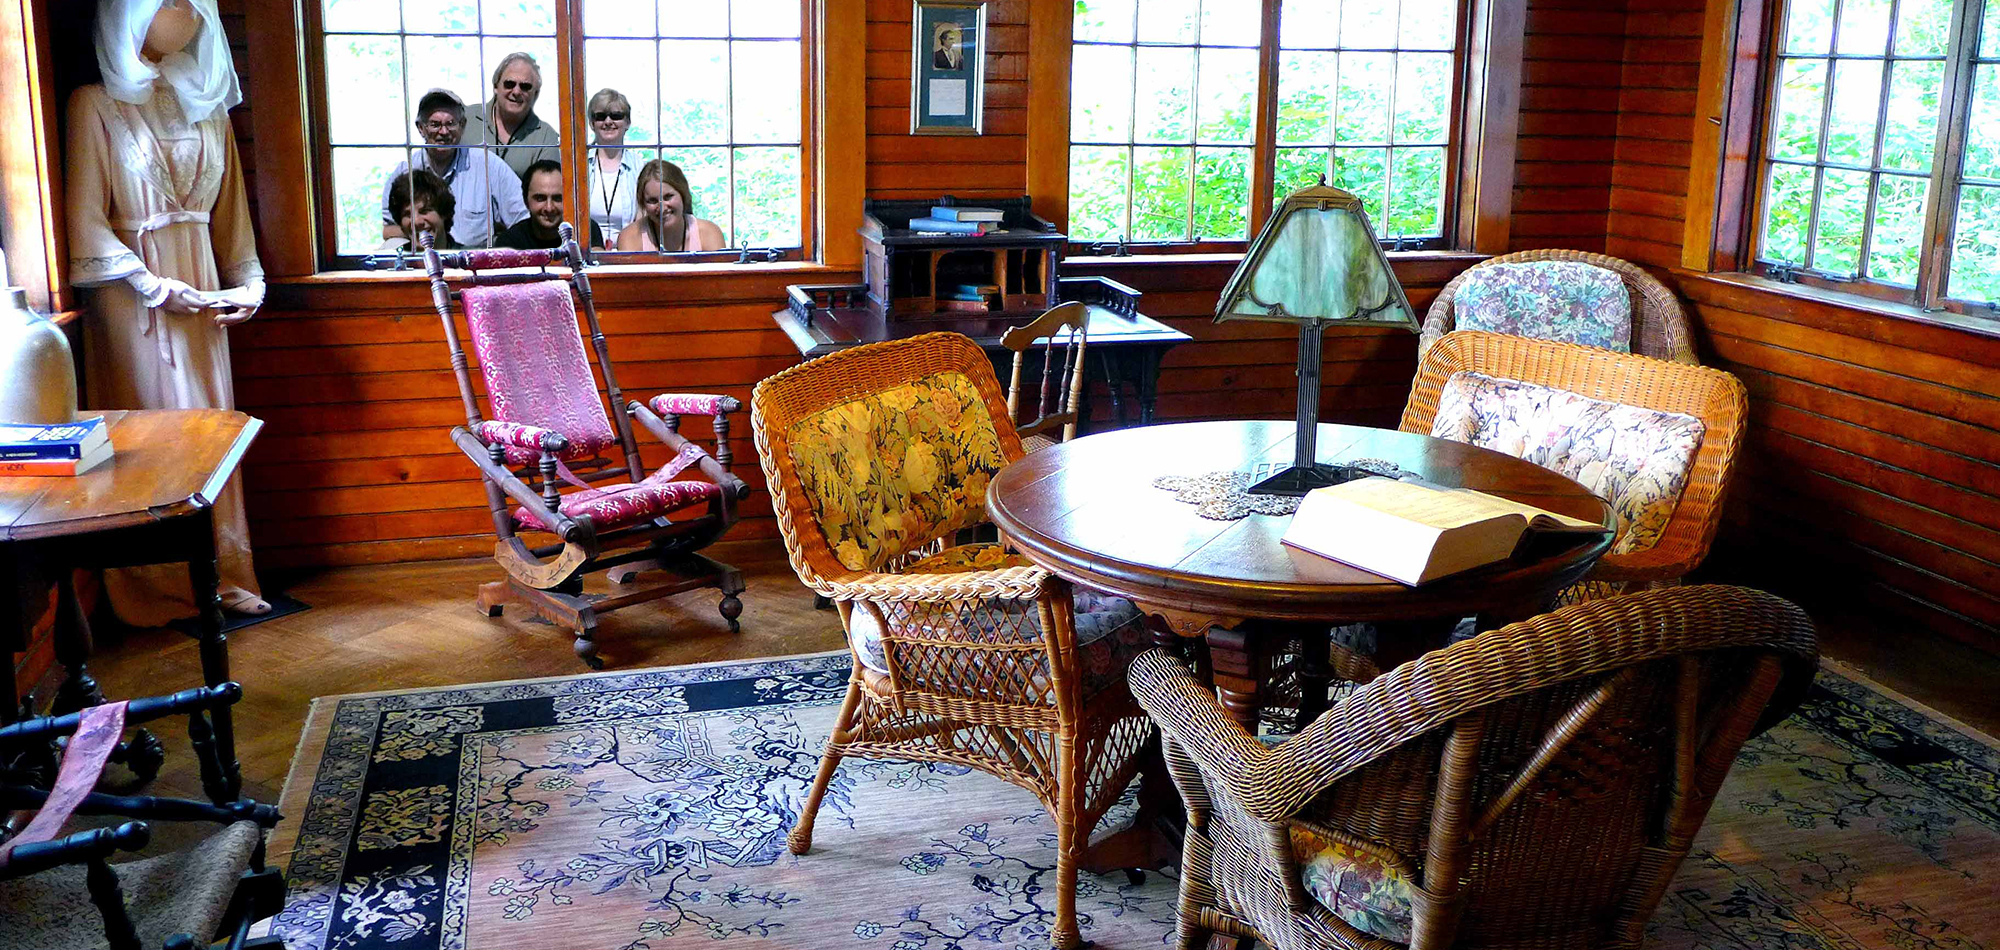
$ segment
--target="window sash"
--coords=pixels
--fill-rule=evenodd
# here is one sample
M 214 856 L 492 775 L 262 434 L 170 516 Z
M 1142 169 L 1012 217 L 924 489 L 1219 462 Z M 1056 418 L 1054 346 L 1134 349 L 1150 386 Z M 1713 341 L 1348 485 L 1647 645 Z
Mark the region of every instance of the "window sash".
M 1431 48 L 1366 47 L 1344 48 L 1338 45 L 1282 46 L 1281 15 L 1283 0 L 1262 0 L 1258 50 L 1258 72 L 1254 101 L 1246 233 L 1244 239 L 1207 239 L 1126 242 L 1071 239 L 1071 253 L 1119 256 L 1241 252 L 1257 234 L 1283 196 L 1273 194 L 1279 151 L 1309 149 L 1331 153 L 1342 144 L 1282 145 L 1276 142 L 1280 56 L 1286 52 L 1382 53 L 1446 52 Z M 1443 146 L 1438 236 L 1420 238 L 1385 238 L 1382 245 L 1393 250 L 1428 250 L 1452 247 L 1461 228 L 1459 216 L 1466 80 L 1469 40 L 1473 26 L 1474 0 L 1456 0 L 1451 50 L 1451 88 L 1446 99 L 1445 140 L 1441 143 L 1374 143 L 1383 149 L 1386 163 L 1393 164 L 1396 150 Z M 1072 55 L 1077 47 L 1250 49 L 1247 45 L 1211 44 L 1182 42 L 1084 40 L 1074 39 L 1073 31 L 1062 39 Z M 1086 141 L 1071 138 L 1070 116 L 1064 115 L 1063 163 L 1069 168 L 1071 146 L 1150 147 L 1159 143 Z M 1195 161 L 1190 160 L 1189 216 L 1193 218 Z M 1127 194 L 1125 214 L 1129 239 L 1133 200 Z M 1183 147 L 1201 149 L 1198 137 Z M 1392 102 L 1390 140 L 1394 139 Z M 1073 84 L 1073 72 L 1064 79 Z
M 330 124 L 330 98 L 323 0 L 307 0 L 298 5 L 304 48 L 306 115 L 311 144 L 306 164 L 313 202 L 312 239 L 321 271 L 359 271 L 370 254 L 340 254 Z M 734 262 L 740 260 L 813 261 L 822 253 L 815 203 L 820 96 L 815 95 L 813 81 L 822 54 L 818 36 L 821 27 L 810 3 L 800 0 L 800 130 L 796 143 L 776 143 L 799 149 L 799 245 L 744 254 L 736 250 L 693 253 L 617 252 L 605 262 L 616 264 Z M 553 124 L 559 128 L 565 189 L 565 215 L 586 236 L 589 217 L 589 124 L 585 111 L 590 93 L 583 54 L 585 39 L 583 0 L 553 0 L 556 62 L 543 65 L 544 79 L 560 102 Z M 758 147 L 765 143 L 728 141 L 701 145 L 729 150 L 730 179 L 724 184 L 735 201 L 734 155 L 737 148 Z M 450 34 L 478 39 L 514 37 L 513 33 Z M 775 38 L 723 36 L 700 38 L 733 42 Z M 490 96 L 489 75 L 482 75 L 478 102 Z M 676 146 L 663 142 L 632 146 L 639 149 L 666 150 Z M 408 31 L 399 25 L 398 31 L 367 35 L 402 38 Z M 407 152 L 422 145 L 388 144 Z
M 1983 181 L 1964 177 L 1964 147 L 1968 130 L 1974 72 L 1978 64 L 2000 61 L 2000 49 L 1978 57 L 1981 21 L 1990 0 L 1954 0 L 1944 53 L 1932 55 L 1899 55 L 1895 49 L 1904 0 L 1891 0 L 1889 19 L 1891 32 L 1883 55 L 1839 53 L 1839 5 L 1825 54 L 1786 52 L 1790 3 L 1772 4 L 1765 59 L 1759 81 L 1759 137 L 1752 213 L 1747 215 L 1746 265 L 1776 279 L 1916 306 L 1922 309 L 1972 313 L 1993 310 L 1993 305 L 1948 296 L 1947 281 L 1961 186 Z M 1882 167 L 1886 115 L 1894 64 L 1936 62 L 1944 64 L 1931 166 L 1926 172 Z M 1882 179 L 1894 177 L 1927 182 L 1915 284 L 1901 284 L 1867 275 L 1876 224 L 1875 213 Z M 1882 62 L 1884 66 L 1871 161 L 1865 164 L 1826 160 L 1829 119 L 1834 107 L 1833 77 L 1841 62 Z M 1863 276 L 1844 277 L 1811 268 L 1827 170 L 1864 173 L 1870 176 L 1856 264 Z M 1817 155 L 1807 159 L 1775 155 L 1781 79 L 1786 63 L 1799 60 L 1826 60 Z M 1804 267 L 1782 262 L 1767 254 L 1772 176 L 1785 167 L 1813 169 L 1813 198 L 1805 238 Z

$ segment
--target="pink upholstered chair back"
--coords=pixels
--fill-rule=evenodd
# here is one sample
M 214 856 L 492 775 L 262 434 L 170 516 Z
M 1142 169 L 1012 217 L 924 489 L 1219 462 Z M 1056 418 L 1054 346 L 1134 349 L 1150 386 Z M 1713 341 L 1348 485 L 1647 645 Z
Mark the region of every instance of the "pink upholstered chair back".
M 560 454 L 564 460 L 591 459 L 620 441 L 607 415 L 584 347 L 569 283 L 561 278 L 535 282 L 463 287 L 460 294 L 478 365 L 484 379 L 491 419 L 548 428 L 567 436 L 570 446 Z M 519 465 L 535 461 L 535 453 L 520 448 L 508 448 L 508 460 Z

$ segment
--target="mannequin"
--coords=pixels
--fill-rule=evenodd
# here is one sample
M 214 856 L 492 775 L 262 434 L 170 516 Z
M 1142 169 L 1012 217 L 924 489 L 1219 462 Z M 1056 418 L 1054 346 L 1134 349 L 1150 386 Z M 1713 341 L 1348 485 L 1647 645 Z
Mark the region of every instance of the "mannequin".
M 67 186 L 72 285 L 94 289 L 85 330 L 87 400 L 97 408 L 234 408 L 226 327 L 249 320 L 264 303 L 264 278 L 256 251 L 228 110 L 242 99 L 213 0 L 101 0 L 95 37 L 103 82 L 79 88 L 69 101 Z M 154 626 L 195 613 L 183 565 L 108 570 L 105 587 L 120 618 L 136 626 Z M 236 613 L 261 614 L 272 609 L 256 592 L 239 479 L 232 479 L 216 502 L 214 514 L 223 607 Z

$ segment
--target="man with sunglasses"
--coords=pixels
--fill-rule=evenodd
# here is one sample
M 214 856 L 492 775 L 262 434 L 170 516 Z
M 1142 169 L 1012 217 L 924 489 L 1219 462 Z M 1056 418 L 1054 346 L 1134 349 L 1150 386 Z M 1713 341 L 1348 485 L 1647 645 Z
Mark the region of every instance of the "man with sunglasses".
M 448 90 L 433 89 L 420 98 L 415 125 L 426 145 L 411 151 L 409 160 L 399 164 L 384 186 L 382 213 L 385 239 L 403 235 L 398 218 L 392 211 L 390 194 L 395 180 L 406 175 L 411 167 L 429 170 L 447 185 L 457 208 L 450 232 L 460 247 L 486 247 L 495 233 L 528 217 L 520 188 L 520 178 L 505 162 L 487 150 L 462 146 L 467 111 L 458 97 Z
M 511 168 L 518 179 L 524 179 L 528 168 L 539 161 L 560 161 L 558 132 L 535 115 L 534 106 L 543 88 L 541 72 L 533 55 L 516 51 L 504 57 L 494 71 L 491 100 L 466 109 L 465 143 L 495 146 L 490 150 Z

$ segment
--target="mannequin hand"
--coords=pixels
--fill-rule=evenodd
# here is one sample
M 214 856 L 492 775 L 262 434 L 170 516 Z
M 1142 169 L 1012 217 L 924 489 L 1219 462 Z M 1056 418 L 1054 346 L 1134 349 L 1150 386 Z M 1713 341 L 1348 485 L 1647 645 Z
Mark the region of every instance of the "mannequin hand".
M 207 294 L 217 312 L 213 319 L 218 325 L 227 326 L 244 322 L 252 318 L 261 307 L 264 299 L 264 288 L 260 282 Z
M 213 304 L 209 296 L 181 282 L 168 279 L 162 279 L 167 286 L 167 295 L 159 306 L 171 313 L 180 314 L 194 314 L 206 309 L 211 309 Z

